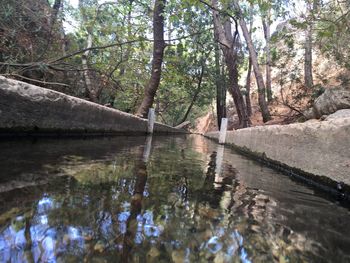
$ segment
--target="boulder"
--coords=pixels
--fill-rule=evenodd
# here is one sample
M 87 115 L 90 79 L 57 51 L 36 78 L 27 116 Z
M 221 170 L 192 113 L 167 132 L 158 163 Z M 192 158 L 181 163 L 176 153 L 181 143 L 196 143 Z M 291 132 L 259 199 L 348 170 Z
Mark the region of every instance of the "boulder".
M 304 116 L 308 119 L 318 119 L 324 115 L 328 115 L 342 109 L 350 109 L 350 89 L 341 87 L 333 88 L 328 89 L 320 96 L 315 100 L 313 107 L 304 112 Z
M 330 115 L 325 118 L 326 121 L 337 119 L 348 118 L 350 118 L 350 109 L 342 109 L 344 110 L 339 110 L 334 113 Z

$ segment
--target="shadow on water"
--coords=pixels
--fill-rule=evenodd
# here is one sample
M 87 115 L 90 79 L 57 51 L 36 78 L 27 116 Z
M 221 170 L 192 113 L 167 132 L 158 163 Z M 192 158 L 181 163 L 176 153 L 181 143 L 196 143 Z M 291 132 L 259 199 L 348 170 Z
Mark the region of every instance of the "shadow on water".
M 0 164 L 4 168 L 0 173 L 0 262 L 249 262 L 350 262 L 350 229 L 347 223 L 350 219 L 349 210 L 320 195 L 312 189 L 219 145 L 198 136 L 185 137 L 123 137 L 108 139 L 48 141 L 39 141 L 34 144 L 25 141 L 4 143 Z

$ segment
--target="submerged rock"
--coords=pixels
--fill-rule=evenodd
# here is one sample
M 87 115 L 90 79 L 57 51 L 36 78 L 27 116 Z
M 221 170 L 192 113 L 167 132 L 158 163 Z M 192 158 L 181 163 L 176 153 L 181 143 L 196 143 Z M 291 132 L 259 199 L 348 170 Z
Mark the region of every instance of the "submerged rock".
M 102 253 L 105 249 L 105 245 L 102 241 L 98 241 L 95 245 L 94 247 L 94 251 L 99 252 L 97 253 Z
M 154 258 L 158 257 L 160 254 L 159 250 L 155 247 L 152 247 L 147 254 L 147 256 L 153 259 Z
M 185 262 L 185 251 L 181 250 L 177 250 L 173 251 L 171 255 L 172 257 L 173 262 L 176 263 L 181 263 Z

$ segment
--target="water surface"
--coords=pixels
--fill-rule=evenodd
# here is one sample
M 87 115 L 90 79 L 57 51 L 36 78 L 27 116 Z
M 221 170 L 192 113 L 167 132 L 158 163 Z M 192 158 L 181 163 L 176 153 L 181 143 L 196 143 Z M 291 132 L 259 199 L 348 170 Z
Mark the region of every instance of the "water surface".
M 193 135 L 177 137 L 121 137 L 83 140 L 52 140 L 0 142 L 0 262 L 218 262 L 350 262 L 350 216 L 349 209 L 338 204 L 336 200 L 318 191 L 236 153 L 231 149 L 220 146 L 202 137 Z

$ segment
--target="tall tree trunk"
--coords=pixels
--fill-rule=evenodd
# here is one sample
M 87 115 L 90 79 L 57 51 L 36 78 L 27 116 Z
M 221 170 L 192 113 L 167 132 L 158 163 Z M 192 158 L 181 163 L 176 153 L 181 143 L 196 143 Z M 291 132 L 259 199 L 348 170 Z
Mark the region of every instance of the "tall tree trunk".
M 85 83 L 86 88 L 86 92 L 90 100 L 97 103 L 98 101 L 98 95 L 96 91 L 93 86 L 92 81 L 90 74 L 89 64 L 88 63 L 88 59 L 90 52 L 89 50 L 88 50 L 84 52 L 82 56 L 82 66 Z M 88 35 L 86 48 L 91 48 L 92 46 L 92 34 L 89 32 L 88 31 Z
M 232 95 L 236 108 L 240 123 L 240 127 L 248 127 L 250 122 L 248 116 L 245 104 L 238 83 L 237 55 L 234 49 L 234 44 L 235 39 L 233 39 L 231 29 L 230 23 L 228 20 L 223 27 L 222 23 L 221 23 L 217 6 L 218 6 L 217 0 L 212 0 L 212 4 L 214 8 L 212 10 L 214 25 L 215 36 L 217 40 L 220 44 L 221 49 L 222 49 L 229 74 L 229 80 L 230 92 Z
M 124 75 L 125 73 L 126 67 L 126 63 L 129 59 L 129 58 L 131 51 L 132 44 L 130 42 L 128 45 L 127 43 L 127 48 L 122 58 L 123 61 L 121 65 L 119 75 L 120 77 Z M 131 16 L 131 12 L 132 8 L 133 0 L 129 0 L 129 10 L 126 18 L 127 20 L 127 41 L 130 41 L 132 37 L 131 24 L 132 17 Z
M 252 62 L 250 57 L 249 55 L 248 64 L 247 74 L 246 83 L 246 98 L 245 96 L 246 101 L 247 113 L 250 118 L 252 114 L 252 109 L 250 95 L 251 82 L 251 78 Z M 251 37 L 251 33 L 253 28 L 253 5 L 251 2 L 250 6 L 249 11 L 250 24 L 249 22 L 249 34 Z
M 99 95 L 100 91 L 101 91 L 99 87 L 94 87 L 90 73 L 89 63 L 88 61 L 90 53 L 90 50 L 86 50 L 82 55 L 82 66 L 85 83 L 85 90 L 87 95 L 92 102 L 98 103 Z M 88 17 L 86 13 L 83 0 L 79 0 L 79 8 L 82 15 L 83 24 L 86 26 L 87 34 L 87 41 L 86 48 L 88 49 L 92 47 L 93 45 L 93 25 L 87 25 L 88 23 Z
M 260 108 L 262 113 L 263 121 L 266 122 L 271 119 L 271 118 L 267 105 L 265 98 L 265 86 L 263 77 L 259 68 L 257 55 L 247 28 L 247 26 L 243 18 L 242 13 L 242 12 L 238 3 L 237 0 L 234 0 L 233 2 L 235 10 L 236 10 L 239 16 L 239 23 L 240 25 L 249 50 L 250 57 L 252 61 L 253 68 L 258 88 L 258 99 Z
M 62 14 L 60 18 L 59 14 L 61 10 L 61 14 L 64 12 L 63 7 L 63 1 L 61 0 L 55 0 L 54 4 L 53 5 L 50 20 L 50 37 L 51 39 L 52 32 L 57 21 L 59 23 L 58 28 L 61 42 L 61 46 L 62 54 L 64 57 L 66 54 L 66 39 L 64 30 L 63 25 L 63 18 Z
M 304 77 L 305 85 L 307 88 L 311 88 L 313 87 L 313 83 L 312 64 L 312 27 L 310 24 L 307 29 L 305 41 L 305 45 L 304 64 Z
M 313 60 L 312 56 L 313 42 L 313 24 L 314 16 L 318 11 L 319 6 L 320 2 L 319 0 L 311 0 L 307 2 L 307 11 L 309 18 L 308 24 L 305 35 L 305 42 L 304 49 L 305 47 L 304 60 L 304 78 L 305 86 L 308 88 L 312 88 L 314 84 L 313 81 L 313 69 L 312 64 Z
M 313 86 L 312 62 L 312 34 L 313 30 L 312 21 L 308 21 L 308 25 L 306 31 L 305 38 L 305 42 L 304 46 L 305 50 L 304 57 L 304 78 L 305 86 L 308 88 L 312 88 Z M 313 1 L 313 9 L 311 6 L 311 2 L 307 3 L 307 10 L 308 14 L 311 18 L 314 7 L 314 10 L 317 6 L 316 1 Z
M 272 97 L 271 78 L 271 59 L 270 40 L 270 7 L 267 12 L 267 16 L 263 18 L 263 23 L 264 33 L 266 44 L 265 50 L 266 54 L 266 90 L 268 102 L 270 102 L 272 101 Z
M 189 113 L 190 113 L 193 106 L 196 101 L 201 90 L 203 77 L 204 73 L 204 63 L 205 63 L 204 61 L 201 68 L 201 72 L 198 78 L 198 82 L 197 87 L 191 101 L 190 105 L 189 105 L 185 114 L 181 121 L 178 124 L 178 125 L 186 121 L 188 117 Z
M 219 48 L 218 44 L 216 45 L 215 46 L 215 75 L 216 95 L 217 119 L 218 127 L 220 130 L 221 124 L 221 122 L 222 118 L 226 118 L 226 86 L 224 82 L 222 81 L 222 77 L 223 77 L 220 70 L 220 57 Z
M 60 29 L 60 36 L 61 46 L 62 56 L 66 56 L 67 52 L 66 54 L 67 48 L 66 37 L 65 32 L 62 26 Z
M 54 5 L 53 4 L 50 20 L 50 28 L 51 28 L 50 30 L 52 31 L 55 24 L 56 23 L 59 11 L 62 5 L 63 4 L 61 0 L 55 0 Z
M 51 30 L 58 19 L 59 27 L 59 32 L 61 44 L 62 55 L 65 56 L 66 56 L 67 45 L 66 44 L 66 37 L 63 25 L 63 16 L 62 14 L 60 18 L 59 15 L 59 9 L 61 10 L 61 14 L 65 13 L 64 12 L 63 7 L 64 9 L 63 2 L 64 1 L 59 0 L 55 0 L 55 2 L 53 8 L 54 10 L 52 14 L 51 25 Z
M 43 49 L 42 47 L 42 52 L 38 55 L 36 59 L 37 61 L 42 60 L 44 56 L 50 48 L 51 46 L 53 35 L 54 28 L 57 20 L 60 9 L 62 9 L 63 4 L 62 0 L 55 0 L 51 10 L 51 13 L 48 18 L 48 26 L 47 31 L 48 29 L 48 34 L 46 38 L 46 45 Z M 61 30 L 63 30 L 63 27 L 61 22 L 60 29 Z M 33 57 L 32 60 L 33 62 Z
M 160 82 L 162 65 L 164 52 L 165 47 L 166 47 L 164 39 L 164 18 L 163 14 L 166 0 L 155 0 L 154 10 L 153 17 L 153 35 L 154 39 L 153 56 L 151 77 L 145 89 L 145 92 L 143 100 L 137 111 L 137 115 L 141 117 L 147 117 L 148 111 L 152 106 Z
M 251 59 L 249 56 L 248 67 L 247 73 L 246 86 L 246 101 L 247 113 L 250 118 L 252 114 L 252 109 L 250 95 L 251 80 L 251 76 L 252 64 Z

